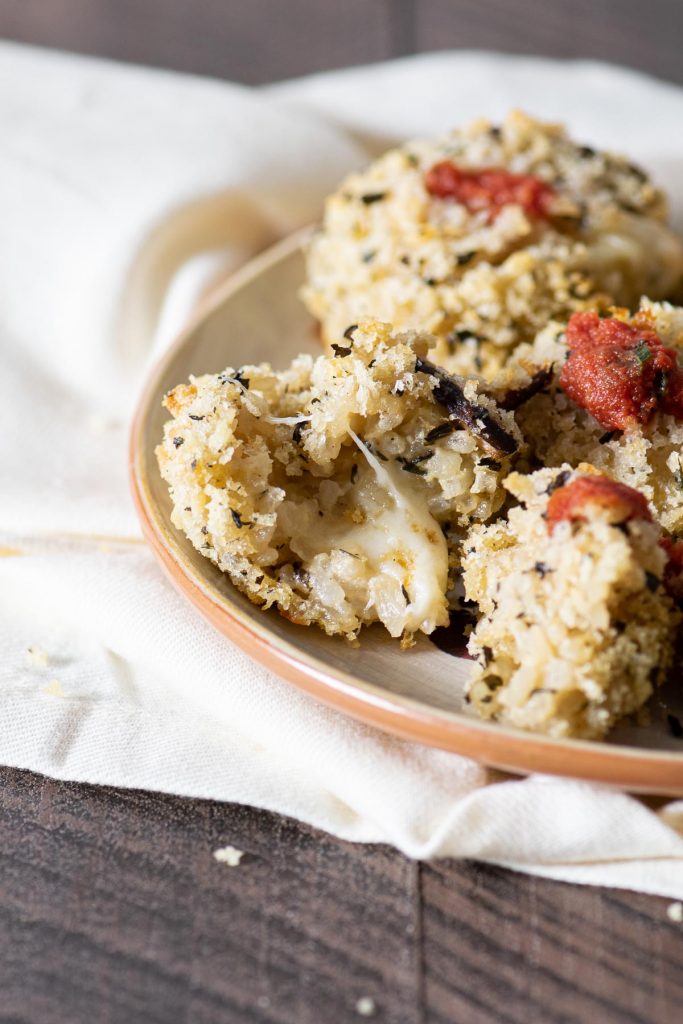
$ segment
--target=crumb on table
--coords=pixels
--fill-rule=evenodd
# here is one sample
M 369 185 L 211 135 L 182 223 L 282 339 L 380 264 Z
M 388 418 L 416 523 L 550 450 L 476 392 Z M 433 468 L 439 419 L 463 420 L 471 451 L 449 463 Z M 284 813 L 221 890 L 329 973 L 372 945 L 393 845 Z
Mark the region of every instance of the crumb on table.
M 244 852 L 230 845 L 214 850 L 213 855 L 214 859 L 220 863 L 224 863 L 231 867 L 238 866 L 244 855 Z
M 683 923 L 683 903 L 677 901 L 668 905 L 667 910 L 667 917 L 672 921 L 678 923 Z

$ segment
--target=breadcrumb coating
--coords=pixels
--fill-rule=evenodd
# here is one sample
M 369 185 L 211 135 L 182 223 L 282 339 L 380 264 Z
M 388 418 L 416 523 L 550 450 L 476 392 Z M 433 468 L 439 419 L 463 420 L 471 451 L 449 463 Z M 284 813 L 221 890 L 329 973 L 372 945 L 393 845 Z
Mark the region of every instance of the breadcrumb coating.
M 441 376 L 426 357 L 433 338 L 414 331 L 396 333 L 386 324 L 368 321 L 351 328 L 331 356 L 298 356 L 285 371 L 275 373 L 267 363 L 191 379 L 168 394 L 164 402 L 172 416 L 156 455 L 173 500 L 172 520 L 200 552 L 217 564 L 252 601 L 267 608 L 273 606 L 295 623 L 320 625 L 327 633 L 355 638 L 362 625 L 378 621 L 407 644 L 416 631 L 429 632 L 448 621 L 449 550 L 445 534 L 460 532 L 473 521 L 487 521 L 506 498 L 502 484 L 521 439 L 512 414 L 499 409 L 474 381 Z
M 515 111 L 498 128 L 483 119 L 437 140 L 410 143 L 387 153 L 362 172 L 350 175 L 327 201 L 323 224 L 309 246 L 306 284 L 301 294 L 310 312 L 320 320 L 327 345 L 340 342 L 346 326 L 369 315 L 405 328 L 421 328 L 439 336 L 433 359 L 454 372 L 494 377 L 519 342 L 530 342 L 551 318 L 561 319 L 580 309 L 636 304 L 643 293 L 654 299 L 672 297 L 683 278 L 683 245 L 666 225 L 667 213 L 664 196 L 641 170 L 620 157 L 574 143 L 560 126 L 543 124 Z M 444 160 L 464 169 L 501 168 L 519 175 L 532 175 L 553 189 L 550 219 L 530 216 L 520 205 L 505 205 L 492 220 L 486 210 L 471 210 L 456 200 L 430 195 L 424 179 L 428 171 Z
M 517 420 L 534 457 L 543 465 L 554 466 L 565 462 L 575 466 L 581 462 L 590 463 L 613 478 L 642 492 L 651 503 L 654 513 L 665 528 L 673 534 L 683 533 L 683 421 L 656 411 L 648 424 L 635 422 L 622 431 L 605 430 L 592 415 L 569 398 L 560 387 L 559 376 L 567 354 L 563 324 L 551 323 L 539 336 L 533 345 L 520 347 L 508 369 L 497 381 L 492 393 L 502 397 L 507 389 L 523 387 L 540 365 L 553 368 L 552 382 L 546 393 L 536 395 L 517 411 Z M 640 306 L 640 312 L 667 346 L 683 349 L 683 309 L 666 303 L 654 303 L 644 298 Z M 628 322 L 631 318 L 627 310 L 615 310 L 616 315 Z
M 593 505 L 587 521 L 559 521 L 549 533 L 546 515 L 550 496 L 579 477 L 598 472 L 587 464 L 574 470 L 567 464 L 526 475 L 511 473 L 504 485 L 521 504 L 511 509 L 505 521 L 473 527 L 464 543 L 463 578 L 466 598 L 479 604 L 480 618 L 469 640 L 469 650 L 478 662 L 467 693 L 471 705 L 482 716 L 550 736 L 601 739 L 618 719 L 639 709 L 662 680 L 673 658 L 673 636 L 681 617 L 663 586 L 667 555 L 659 543 L 662 535 L 658 524 L 638 517 L 616 522 L 606 509 Z

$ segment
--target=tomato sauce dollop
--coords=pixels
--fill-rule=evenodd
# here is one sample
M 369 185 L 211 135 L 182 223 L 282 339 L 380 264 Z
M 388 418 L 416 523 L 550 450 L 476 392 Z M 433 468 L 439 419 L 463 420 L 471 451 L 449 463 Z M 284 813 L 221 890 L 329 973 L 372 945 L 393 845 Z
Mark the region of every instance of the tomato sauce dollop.
M 657 410 L 683 420 L 683 371 L 678 364 L 676 349 L 666 347 L 653 329 L 623 322 L 617 318 L 602 319 L 595 313 L 574 313 L 567 324 L 566 337 L 569 353 L 560 375 L 560 385 L 569 397 L 588 412 L 607 430 L 622 430 L 635 423 L 647 424 Z
M 549 501 L 547 511 L 547 527 L 550 535 L 561 521 L 578 522 L 586 522 L 594 518 L 601 518 L 614 525 L 637 519 L 653 521 L 646 499 L 639 491 L 601 475 L 577 477 L 570 483 L 553 491 Z
M 541 218 L 549 216 L 549 205 L 555 194 L 553 189 L 540 179 L 532 175 L 514 174 L 498 168 L 483 168 L 476 170 L 466 170 L 449 161 L 441 161 L 430 168 L 425 175 L 425 184 L 428 192 L 436 198 L 453 199 L 465 206 L 471 212 L 488 211 L 490 221 L 507 205 L 519 205 L 531 216 Z

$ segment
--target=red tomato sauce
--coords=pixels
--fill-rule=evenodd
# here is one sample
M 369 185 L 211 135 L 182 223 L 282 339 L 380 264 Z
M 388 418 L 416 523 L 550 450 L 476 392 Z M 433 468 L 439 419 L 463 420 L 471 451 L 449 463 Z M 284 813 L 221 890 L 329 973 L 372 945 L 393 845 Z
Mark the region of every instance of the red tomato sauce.
M 601 518 L 615 525 L 634 519 L 653 520 L 646 499 L 639 491 L 600 475 L 577 477 L 570 483 L 553 491 L 549 501 L 547 511 L 547 527 L 550 535 L 560 521 L 585 522 L 595 518 Z
M 676 349 L 666 347 L 653 330 L 613 318 L 601 320 L 596 313 L 575 313 L 568 322 L 566 336 L 569 354 L 560 374 L 560 385 L 569 397 L 588 412 L 607 430 L 622 430 L 635 423 L 647 424 L 657 410 L 683 420 L 683 370 L 678 366 Z
M 455 200 L 463 205 L 471 212 L 488 211 L 490 220 L 494 219 L 503 207 L 512 204 L 520 206 L 531 216 L 541 218 L 549 216 L 549 205 L 555 194 L 550 186 L 533 175 L 514 174 L 498 168 L 483 168 L 476 170 L 465 170 L 450 161 L 441 161 L 430 168 L 425 175 L 425 183 L 428 193 L 438 198 Z

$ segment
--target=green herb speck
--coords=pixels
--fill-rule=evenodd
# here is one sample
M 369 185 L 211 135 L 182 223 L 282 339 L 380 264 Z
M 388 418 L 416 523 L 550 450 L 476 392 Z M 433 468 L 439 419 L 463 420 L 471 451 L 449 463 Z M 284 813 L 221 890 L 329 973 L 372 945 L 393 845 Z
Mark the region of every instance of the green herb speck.
M 641 365 L 646 363 L 653 355 L 652 351 L 645 340 L 640 340 L 633 350 L 637 359 Z

